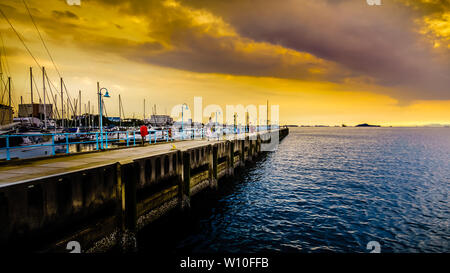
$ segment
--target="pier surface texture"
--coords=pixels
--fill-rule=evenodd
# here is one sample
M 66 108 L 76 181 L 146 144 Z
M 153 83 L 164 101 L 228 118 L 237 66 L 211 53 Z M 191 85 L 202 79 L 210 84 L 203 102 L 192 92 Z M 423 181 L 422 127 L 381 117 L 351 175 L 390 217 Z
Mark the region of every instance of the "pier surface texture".
M 0 244 L 2 251 L 15 252 L 68 252 L 79 244 L 82 252 L 103 252 L 115 247 L 127 253 L 136 250 L 136 233 L 141 229 L 172 209 L 189 210 L 191 197 L 206 189 L 215 190 L 221 178 L 233 175 L 235 168 L 244 167 L 246 162 L 251 162 L 262 153 L 261 146 L 275 137 L 281 140 L 290 132 L 285 128 L 269 132 L 262 132 L 253 137 L 243 136 L 237 139 L 217 141 L 195 140 L 145 146 L 30 160 L 21 160 L 0 165 Z

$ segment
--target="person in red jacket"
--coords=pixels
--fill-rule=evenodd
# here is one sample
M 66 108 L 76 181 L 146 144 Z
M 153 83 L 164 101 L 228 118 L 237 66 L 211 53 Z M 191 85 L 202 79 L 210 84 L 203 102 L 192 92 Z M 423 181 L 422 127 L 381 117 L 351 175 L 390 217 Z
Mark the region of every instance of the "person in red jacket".
M 142 145 L 144 145 L 146 137 L 148 134 L 148 130 L 147 126 L 143 125 L 140 128 L 140 133 L 142 141 Z

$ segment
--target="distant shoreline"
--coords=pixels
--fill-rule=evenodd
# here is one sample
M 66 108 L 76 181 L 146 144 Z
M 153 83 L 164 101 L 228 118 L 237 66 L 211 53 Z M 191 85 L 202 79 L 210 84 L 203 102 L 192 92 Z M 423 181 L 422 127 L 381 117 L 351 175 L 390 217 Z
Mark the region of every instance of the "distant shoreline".
M 347 128 L 345 127 L 352 128 L 361 128 L 359 127 L 366 128 L 450 128 L 450 125 L 439 125 L 441 126 L 435 125 L 400 125 L 396 126 L 386 125 L 364 126 L 360 126 L 354 125 L 356 126 L 348 125 L 344 126 L 332 125 L 284 125 L 285 127 L 294 128 Z

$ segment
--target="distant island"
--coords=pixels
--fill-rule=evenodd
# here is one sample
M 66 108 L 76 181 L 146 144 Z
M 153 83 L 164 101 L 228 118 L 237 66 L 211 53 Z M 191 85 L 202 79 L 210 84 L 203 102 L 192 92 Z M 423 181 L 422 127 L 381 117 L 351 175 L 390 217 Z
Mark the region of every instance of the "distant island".
M 365 123 L 361 124 L 359 124 L 354 127 L 382 127 L 379 125 L 372 125 Z

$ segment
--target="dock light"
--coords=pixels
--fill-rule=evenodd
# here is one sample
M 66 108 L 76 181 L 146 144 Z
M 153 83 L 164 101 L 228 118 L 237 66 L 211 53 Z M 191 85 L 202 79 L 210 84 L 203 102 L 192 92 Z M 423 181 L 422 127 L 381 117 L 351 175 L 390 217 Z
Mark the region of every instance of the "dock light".
M 182 106 L 182 119 L 181 128 L 182 134 L 181 134 L 183 141 L 184 139 L 184 125 L 183 127 L 184 119 L 184 115 L 183 111 L 185 106 L 186 110 L 188 110 L 189 109 L 186 103 L 183 103 Z
M 99 123 L 100 131 L 101 145 L 101 149 L 103 149 L 103 121 L 103 102 L 102 97 L 109 98 L 110 98 L 110 96 L 108 90 L 105 88 L 100 88 L 99 82 L 97 82 L 97 88 L 99 104 Z M 102 90 L 104 90 L 106 91 L 104 95 L 100 92 L 102 92 Z
M 217 117 L 219 113 L 221 115 L 222 113 L 218 111 L 216 111 L 215 114 L 216 121 L 215 126 L 215 128 L 217 136 L 217 140 L 219 140 L 219 135 L 218 131 L 219 133 L 218 127 L 219 129 Z

